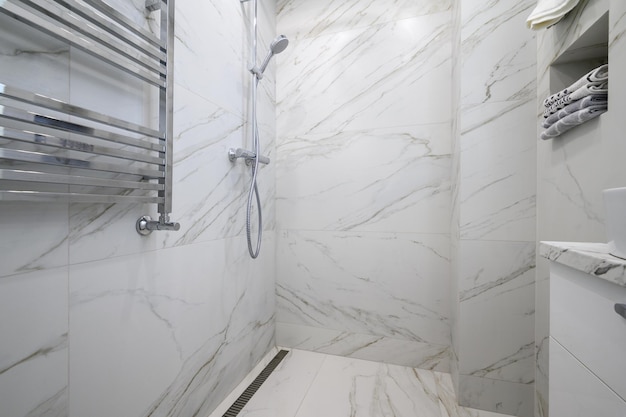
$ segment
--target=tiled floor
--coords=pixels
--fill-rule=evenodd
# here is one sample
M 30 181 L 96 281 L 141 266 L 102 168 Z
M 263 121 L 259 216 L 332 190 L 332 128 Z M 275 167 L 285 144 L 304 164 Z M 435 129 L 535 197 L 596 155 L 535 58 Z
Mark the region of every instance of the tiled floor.
M 475 410 L 457 406 L 449 374 L 328 355 L 304 351 L 292 350 L 279 365 L 238 415 L 249 417 L 508 417 L 501 414 Z

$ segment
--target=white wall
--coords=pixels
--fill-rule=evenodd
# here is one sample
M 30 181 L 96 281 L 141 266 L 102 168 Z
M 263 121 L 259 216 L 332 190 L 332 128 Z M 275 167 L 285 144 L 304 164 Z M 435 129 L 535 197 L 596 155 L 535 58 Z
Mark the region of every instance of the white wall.
M 536 2 L 488 2 L 465 0 L 456 3 L 455 69 L 453 83 L 459 87 L 454 93 L 453 158 L 452 285 L 453 373 L 458 398 L 461 405 L 526 417 L 532 415 L 534 370 L 534 279 L 535 257 L 535 159 L 536 139 L 533 124 L 535 109 L 535 35 L 525 27 L 525 20 Z
M 248 5 L 234 2 L 178 2 L 176 17 L 174 187 L 172 219 L 181 223 L 180 232 L 157 232 L 144 238 L 134 231 L 135 220 L 143 214 L 155 214 L 155 207 L 129 204 L 47 204 L 0 202 L 0 335 L 0 414 L 8 416 L 118 416 L 207 415 L 274 345 L 274 166 L 260 171 L 259 187 L 263 196 L 266 232 L 260 258 L 253 262 L 248 256 L 244 233 L 246 189 L 250 171 L 242 164 L 231 165 L 226 156 L 228 148 L 250 144 L 249 128 L 244 121 L 248 114 Z M 3 20 L 2 28 L 18 36 L 1 36 L 0 81 L 16 85 L 139 122 L 151 121 L 130 77 L 121 78 L 102 68 L 83 70 L 81 53 L 56 42 L 27 42 L 22 29 L 8 27 Z M 273 75 L 263 80 L 260 118 L 264 152 L 274 157 Z M 274 3 L 266 0 L 260 18 L 262 51 L 274 36 Z M 119 10 L 141 22 L 143 0 L 127 3 L 120 0 Z
M 277 3 L 278 31 L 292 39 L 289 48 L 278 57 L 277 113 L 277 341 L 279 345 L 438 370 L 448 370 L 449 316 L 450 110 L 450 28 L 450 2 L 436 0 L 379 2 L 282 0 Z
M 623 139 L 623 100 L 626 95 L 626 40 L 624 34 L 626 30 L 626 4 L 620 0 L 580 1 L 578 7 L 557 25 L 550 29 L 539 32 L 537 45 L 538 57 L 537 77 L 538 81 L 537 132 L 541 132 L 540 123 L 543 113 L 542 102 L 544 98 L 562 88 L 564 82 L 551 67 L 552 63 L 566 51 L 605 13 L 609 12 L 608 27 L 602 29 L 608 46 L 609 80 L 609 100 L 608 111 L 599 117 L 552 140 L 539 141 L 537 150 L 538 160 L 538 240 L 563 241 L 606 242 L 604 203 L 602 197 L 602 189 L 626 186 L 626 171 L 622 162 L 626 149 L 626 143 Z M 549 283 L 549 267 L 546 259 L 538 258 L 536 299 L 537 313 L 536 327 L 537 355 L 538 360 L 536 374 L 537 399 L 536 416 L 547 416 L 549 411 L 548 385 Z M 590 65 L 578 62 L 570 66 Z M 586 72 L 580 71 L 580 77 Z

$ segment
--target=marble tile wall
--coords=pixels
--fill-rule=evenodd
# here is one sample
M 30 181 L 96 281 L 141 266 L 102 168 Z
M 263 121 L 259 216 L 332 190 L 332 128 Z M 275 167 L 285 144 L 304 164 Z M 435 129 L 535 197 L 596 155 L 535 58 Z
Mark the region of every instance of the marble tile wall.
M 277 112 L 277 341 L 279 345 L 445 371 L 449 370 L 449 237 L 451 153 L 450 146 L 451 2 L 426 0 L 414 1 L 385 0 L 379 2 L 279 0 L 277 4 L 277 30 L 291 39 L 290 47 L 278 57 Z
M 232 165 L 225 156 L 228 148 L 250 144 L 247 61 L 249 54 L 249 5 L 238 2 L 178 2 L 176 10 L 174 152 L 174 195 L 172 219 L 181 223 L 181 231 L 139 236 L 134 229 L 135 220 L 142 214 L 155 215 L 155 207 L 140 205 L 43 204 L 0 202 L 0 329 L 3 341 L 0 350 L 0 414 L 10 416 L 173 416 L 208 415 L 274 345 L 275 167 L 264 167 L 259 174 L 259 187 L 263 196 L 265 237 L 259 260 L 250 261 L 244 236 L 246 187 L 250 171 L 242 164 Z M 90 68 L 90 60 L 78 51 L 14 25 L 5 16 L 0 16 L 2 36 L 0 43 L 0 82 L 20 86 L 97 110 L 111 112 L 144 124 L 153 120 L 134 84 L 103 68 Z M 263 151 L 274 159 L 274 66 L 272 62 L 260 91 L 260 123 Z M 274 1 L 263 1 L 259 12 L 260 50 L 267 46 L 275 34 Z M 118 0 L 114 5 L 137 22 L 144 22 L 143 0 Z
M 561 22 L 550 30 L 539 32 L 537 47 L 538 66 L 537 70 L 538 90 L 537 119 L 541 119 L 541 99 L 559 88 L 555 69 L 550 65 L 608 12 L 608 26 L 601 29 L 607 38 L 610 72 L 609 87 L 609 110 L 599 118 L 574 129 L 562 136 L 548 141 L 539 141 L 537 150 L 538 170 L 538 240 L 598 242 L 607 242 L 605 226 L 602 189 L 626 186 L 626 175 L 619 160 L 626 151 L 626 146 L 621 138 L 623 128 L 622 103 L 626 93 L 626 52 L 624 34 L 626 27 L 626 8 L 623 1 L 615 0 L 599 0 L 595 1 L 581 1 L 578 7 Z M 549 266 L 547 261 L 538 258 L 536 297 L 536 338 L 537 342 L 536 397 L 536 416 L 547 416 L 549 411 L 548 387 L 549 283 Z M 587 60 L 570 63 L 570 67 L 590 65 Z
M 460 405 L 521 416 L 532 416 L 534 369 L 534 296 L 536 177 L 535 159 L 536 139 L 534 126 L 536 94 L 536 66 L 534 34 L 525 28 L 525 19 L 535 5 L 533 1 L 518 2 L 513 6 L 505 2 L 484 2 L 465 0 L 457 3 L 457 28 L 454 81 L 458 86 L 453 112 L 456 116 L 453 126 L 453 183 L 452 240 L 453 260 L 452 269 L 453 377 Z
M 452 87 L 451 110 L 452 114 L 451 131 L 451 154 L 452 158 L 451 175 L 451 210 L 450 215 L 451 247 L 450 292 L 449 290 L 450 308 L 451 342 L 450 357 L 450 370 L 454 388 L 458 386 L 459 369 L 458 364 L 458 358 L 455 353 L 459 348 L 458 320 L 459 316 L 458 289 L 458 263 L 460 234 L 459 220 L 460 212 L 459 194 L 461 181 L 460 180 L 460 140 L 459 127 L 460 97 L 461 61 L 460 57 L 461 43 L 461 2 L 453 2 L 452 15 L 452 76 L 451 83 Z

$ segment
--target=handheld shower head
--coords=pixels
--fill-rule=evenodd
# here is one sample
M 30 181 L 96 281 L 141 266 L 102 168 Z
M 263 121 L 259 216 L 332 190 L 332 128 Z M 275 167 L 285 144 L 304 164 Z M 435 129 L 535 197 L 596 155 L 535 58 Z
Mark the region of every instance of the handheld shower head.
M 283 52 L 287 47 L 289 43 L 289 42 L 288 38 L 284 35 L 278 35 L 271 44 L 270 46 L 270 50 L 273 54 L 277 54 Z
M 257 76 L 262 79 L 262 76 L 273 55 L 278 54 L 282 52 L 287 48 L 289 41 L 287 37 L 283 35 L 279 35 L 274 39 L 269 48 L 268 53 L 263 62 L 258 70 Z

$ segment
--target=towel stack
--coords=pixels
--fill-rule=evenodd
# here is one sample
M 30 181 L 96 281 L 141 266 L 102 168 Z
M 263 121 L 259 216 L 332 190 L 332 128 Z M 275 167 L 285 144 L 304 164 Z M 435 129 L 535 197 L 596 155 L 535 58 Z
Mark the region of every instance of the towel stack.
M 546 130 L 541 135 L 541 139 L 548 139 L 558 136 L 574 127 L 594 118 L 607 111 L 608 101 L 608 63 L 591 71 L 571 85 L 565 89 L 545 99 L 544 121 L 542 125 Z
M 549 27 L 557 23 L 578 4 L 579 0 L 538 0 L 537 5 L 528 18 L 526 22 L 528 27 L 534 30 L 537 30 Z

